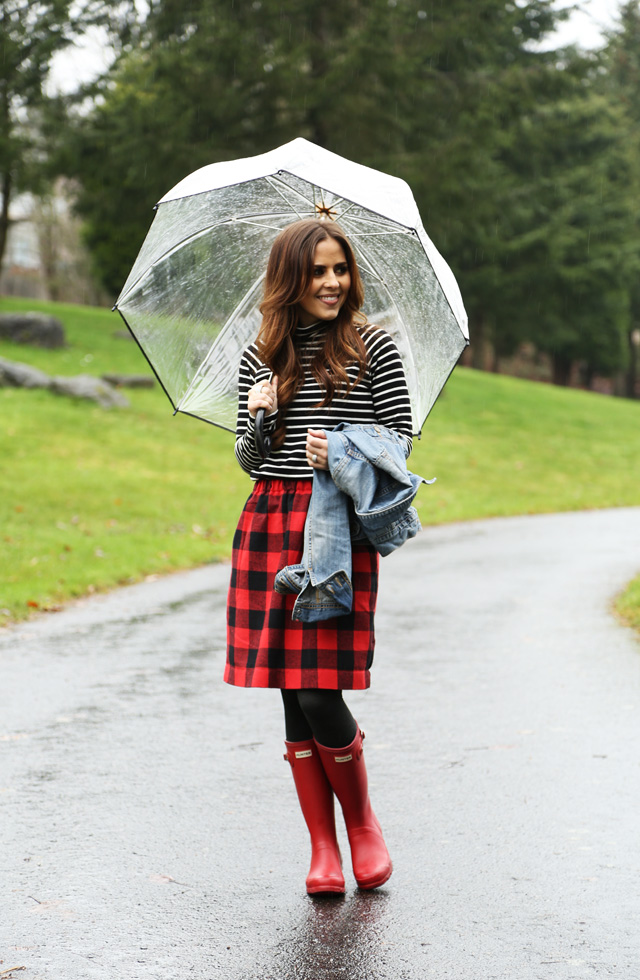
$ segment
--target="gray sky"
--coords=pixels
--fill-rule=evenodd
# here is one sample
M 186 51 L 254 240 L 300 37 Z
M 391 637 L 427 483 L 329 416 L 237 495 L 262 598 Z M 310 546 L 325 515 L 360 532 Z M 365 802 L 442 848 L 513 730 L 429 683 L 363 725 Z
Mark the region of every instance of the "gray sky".
M 620 6 L 617 0 L 568 0 L 556 0 L 556 7 L 560 9 L 570 6 L 578 6 L 567 23 L 562 26 L 548 46 L 576 44 L 589 49 L 595 48 L 603 43 L 602 30 L 612 26 Z M 111 54 L 103 33 L 95 30 L 85 38 L 82 44 L 64 52 L 54 58 L 50 81 L 51 90 L 69 91 L 74 89 L 77 83 L 92 80 L 108 66 Z
M 561 0 L 556 0 L 555 7 L 561 9 L 572 6 L 580 8 L 573 13 L 568 21 L 560 27 L 555 36 L 559 45 L 577 44 L 582 47 L 589 49 L 596 48 L 603 43 L 602 31 L 613 26 L 616 21 L 616 15 L 622 4 L 617 0 Z

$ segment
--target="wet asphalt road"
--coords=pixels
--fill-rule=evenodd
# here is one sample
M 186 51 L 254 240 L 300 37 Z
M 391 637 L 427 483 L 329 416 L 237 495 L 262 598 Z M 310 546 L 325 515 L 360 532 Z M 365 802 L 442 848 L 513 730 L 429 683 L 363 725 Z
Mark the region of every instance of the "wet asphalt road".
M 383 563 L 373 687 L 348 698 L 364 730 L 372 796 L 394 859 L 395 875 L 378 893 L 359 893 L 349 875 L 345 899 L 311 900 L 304 892 L 309 847 L 283 752 L 278 692 L 233 690 L 222 683 L 227 567 L 215 566 L 120 591 L 0 634 L 0 792 L 1 868 L 0 971 L 24 965 L 23 980 L 156 980 L 175 977 L 199 980 L 440 980 L 640 979 L 640 643 L 608 614 L 608 602 L 640 566 L 640 508 L 612 511 L 499 520 L 429 529 Z

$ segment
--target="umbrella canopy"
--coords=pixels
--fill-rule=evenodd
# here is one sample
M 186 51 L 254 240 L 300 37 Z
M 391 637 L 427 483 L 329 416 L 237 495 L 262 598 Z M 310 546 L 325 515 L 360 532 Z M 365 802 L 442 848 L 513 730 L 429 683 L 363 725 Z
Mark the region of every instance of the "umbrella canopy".
M 411 398 L 414 434 L 418 432 L 468 341 L 467 320 L 456 279 L 424 230 L 411 190 L 404 181 L 352 162 L 300 138 L 260 156 L 208 165 L 182 180 L 158 203 L 153 223 L 114 308 L 119 310 L 176 410 L 235 431 L 237 408 L 237 377 L 241 353 L 258 335 L 264 275 L 271 246 L 277 234 L 292 221 L 312 217 L 337 221 L 352 244 L 365 289 L 364 311 L 371 322 L 387 330 L 397 343 L 404 364 Z

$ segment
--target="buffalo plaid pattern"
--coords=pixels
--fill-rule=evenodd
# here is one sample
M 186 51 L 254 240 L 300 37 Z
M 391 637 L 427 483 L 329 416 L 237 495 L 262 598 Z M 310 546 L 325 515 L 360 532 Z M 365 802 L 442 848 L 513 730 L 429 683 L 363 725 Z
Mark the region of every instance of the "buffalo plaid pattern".
M 276 593 L 272 587 L 276 572 L 286 565 L 301 562 L 304 526 L 312 489 L 312 479 L 291 480 L 267 479 L 258 481 L 243 510 L 234 539 L 231 576 L 227 610 L 227 661 L 223 680 L 230 684 L 243 687 L 350 689 L 368 689 L 374 648 L 374 615 L 377 596 L 379 555 L 370 545 L 353 545 L 353 607 L 350 614 L 315 623 L 294 622 L 291 617 L 295 596 Z

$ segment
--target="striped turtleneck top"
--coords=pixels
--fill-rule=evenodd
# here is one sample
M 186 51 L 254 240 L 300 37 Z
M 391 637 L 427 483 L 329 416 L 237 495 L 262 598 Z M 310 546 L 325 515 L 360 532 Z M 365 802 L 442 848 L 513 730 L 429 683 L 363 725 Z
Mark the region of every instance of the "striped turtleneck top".
M 255 445 L 255 421 L 247 411 L 248 390 L 258 382 L 271 380 L 271 373 L 260 359 L 254 343 L 245 351 L 241 359 L 239 374 L 239 405 L 235 451 L 240 465 L 255 480 L 263 478 L 295 479 L 312 477 L 313 471 L 306 460 L 305 447 L 308 428 L 331 430 L 341 422 L 356 424 L 379 424 L 397 431 L 406 437 L 411 448 L 412 424 L 409 396 L 403 367 L 397 347 L 389 335 L 380 328 L 368 326 L 361 329 L 367 355 L 367 370 L 360 381 L 346 397 L 334 396 L 332 404 L 321 408 L 316 406 L 324 399 L 324 393 L 308 368 L 323 343 L 327 323 L 321 321 L 310 326 L 297 328 L 296 339 L 305 375 L 303 384 L 288 409 L 286 420 L 286 437 L 281 449 L 272 452 L 265 461 L 260 458 Z M 277 419 L 277 412 L 265 419 L 265 432 L 274 431 Z M 358 376 L 356 365 L 346 369 L 352 381 Z

